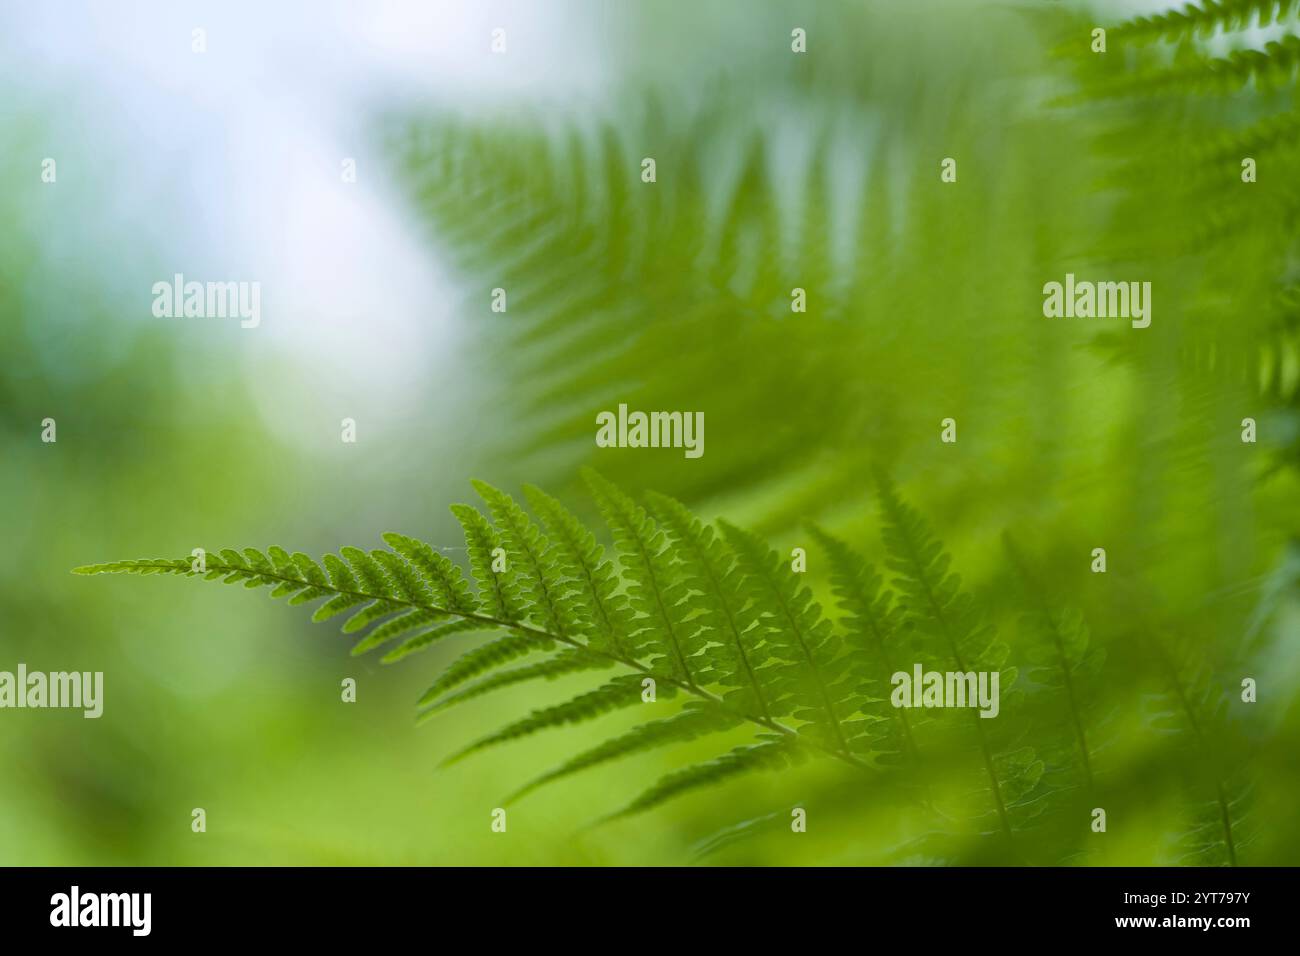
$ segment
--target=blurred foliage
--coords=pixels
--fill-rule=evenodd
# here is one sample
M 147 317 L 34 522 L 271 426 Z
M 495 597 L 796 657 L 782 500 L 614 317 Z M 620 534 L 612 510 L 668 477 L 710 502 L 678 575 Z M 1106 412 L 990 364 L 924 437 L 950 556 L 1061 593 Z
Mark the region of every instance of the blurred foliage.
M 107 671 L 106 717 L 9 711 L 0 716 L 0 862 L 667 863 L 698 857 L 713 863 L 1295 863 L 1300 674 L 1296 468 L 1300 447 L 1296 291 L 1294 11 L 1282 9 L 1267 48 L 1245 30 L 1269 3 L 1216 4 L 1228 13 L 1110 30 L 1105 55 L 1089 50 L 1097 16 L 1059 4 L 948 3 L 708 4 L 684 30 L 675 3 L 628 4 L 626 78 L 598 105 L 534 102 L 497 113 L 392 109 L 379 130 L 432 242 L 463 279 L 459 433 L 352 458 L 286 447 L 259 424 L 256 381 L 242 381 L 218 335 L 185 336 L 121 318 L 129 306 L 101 293 L 92 263 L 47 256 L 51 200 L 0 196 L 9 228 L 0 240 L 5 549 L 0 555 L 6 662 Z M 973 612 L 998 635 L 1025 699 L 996 721 L 999 752 L 1034 754 L 990 772 L 965 726 L 918 726 L 905 787 L 864 785 L 859 772 L 824 760 L 700 791 L 633 819 L 577 829 L 678 767 L 717 756 L 699 740 L 545 788 L 512 811 L 507 837 L 489 832 L 489 813 L 513 787 L 632 727 L 619 712 L 433 772 L 449 748 L 428 729 L 462 740 L 586 686 L 578 674 L 468 702 L 416 732 L 409 706 L 429 684 L 416 666 L 383 673 L 272 613 L 203 589 L 70 580 L 68 567 L 127 553 L 187 553 L 199 541 L 280 540 L 318 553 L 394 525 L 443 543 L 452 526 L 441 510 L 473 472 L 504 486 L 535 480 L 569 500 L 585 463 L 635 492 L 658 491 L 810 554 L 808 582 L 824 608 L 843 602 L 844 578 L 807 524 L 879 567 L 888 563 L 889 507 L 870 476 L 882 468 L 943 539 Z M 594 414 L 617 406 L 704 411 L 708 426 L 705 457 L 593 446 Z M 1043 319 L 1041 287 L 1066 275 L 1153 283 L 1153 325 Z M 999 769 L 1033 782 L 1009 827 L 988 813 Z M 358 705 L 337 704 L 340 677 L 362 675 Z M 189 834 L 190 807 L 209 809 L 209 834 Z M 40 123 L 12 123 L 14 141 L 40 142 Z M 791 27 L 808 29 L 809 54 L 789 53 Z M 59 419 L 58 445 L 38 442 L 44 416 Z M 34 180 L 7 151 L 6 183 Z M 443 644 L 423 656 L 438 671 L 455 655 Z M 789 832 L 791 807 L 808 810 L 807 833 Z M 1241 703 L 1240 681 L 1259 680 L 1259 703 Z M 1092 807 L 1108 810 L 1107 834 L 1090 833 Z M 1088 572 L 1094 547 L 1107 548 L 1107 574 Z M 958 159 L 957 183 L 939 182 L 942 158 Z M 1244 417 L 1258 420 L 1258 445 L 1239 440 Z M 657 159 L 657 183 L 639 182 L 643 156 Z M 808 313 L 789 312 L 793 287 L 807 290 Z M 957 444 L 939 442 L 941 419 L 958 422 Z M 1258 160 L 1258 183 L 1241 182 L 1242 157 Z M 428 414 L 447 403 L 446 386 L 430 386 Z M 509 290 L 508 313 L 488 308 L 495 287 Z M 918 635 L 935 628 L 914 610 Z

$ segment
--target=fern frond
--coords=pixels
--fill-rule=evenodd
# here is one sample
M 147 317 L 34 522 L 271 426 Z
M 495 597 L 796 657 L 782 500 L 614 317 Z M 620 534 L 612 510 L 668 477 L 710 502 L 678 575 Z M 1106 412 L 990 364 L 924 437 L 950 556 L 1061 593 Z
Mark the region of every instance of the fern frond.
M 440 699 L 430 702 L 420 716 L 421 720 L 454 705 L 497 691 L 535 680 L 552 680 L 579 672 L 610 667 L 615 662 L 593 657 L 581 650 L 565 649 L 548 658 L 534 663 L 495 672 L 453 693 L 448 693 Z
M 747 819 L 723 828 L 696 842 L 692 849 L 692 854 L 698 861 L 742 842 L 782 829 L 790 821 L 790 814 L 782 810 Z
M 1283 21 L 1293 13 L 1296 7 L 1296 0 L 1199 0 L 1199 3 L 1187 3 L 1183 8 L 1152 15 L 1138 16 L 1108 30 L 1108 36 L 1113 39 L 1143 43 L 1161 40 L 1182 41 L 1198 36 L 1207 38 L 1217 30 L 1231 31 L 1266 26 Z
M 1259 156 L 1267 151 L 1293 145 L 1300 140 L 1300 111 L 1291 110 L 1277 115 L 1267 117 L 1245 128 L 1212 134 L 1196 148 L 1194 154 L 1208 159 L 1221 160 L 1235 160 L 1245 155 Z
M 427 605 L 433 602 L 432 593 L 416 569 L 400 555 L 393 552 L 380 549 L 373 549 L 368 554 L 381 570 L 391 587 L 393 596 L 415 605 Z
M 1165 702 L 1165 708 L 1150 715 L 1152 725 L 1179 739 L 1183 743 L 1184 761 L 1194 786 L 1204 795 L 1191 829 L 1183 834 L 1183 845 L 1193 859 L 1203 863 L 1237 866 L 1241 831 L 1249 785 L 1242 782 L 1242 763 L 1249 749 L 1228 713 L 1228 693 L 1204 662 L 1193 657 L 1191 651 L 1185 651 L 1181 660 L 1176 648 L 1154 628 L 1145 640 L 1163 670 L 1167 690 L 1155 700 Z
M 476 610 L 476 604 L 461 570 L 456 564 L 424 542 L 395 532 L 383 534 L 383 540 L 395 551 L 405 557 L 420 574 L 433 596 L 433 603 L 446 608 L 452 613 L 469 612 Z
M 308 586 L 289 597 L 289 605 L 295 606 L 328 596 L 329 581 L 323 569 L 309 556 L 301 552 L 295 552 L 289 557 L 298 578 L 308 582 Z
M 916 754 L 916 745 L 906 709 L 885 706 L 888 699 L 888 681 L 899 669 L 898 633 L 903 611 L 894 603 L 892 594 L 883 587 L 883 577 L 855 551 L 844 542 L 813 525 L 809 531 L 827 552 L 830 560 L 832 591 L 843 614 L 840 623 L 845 633 L 845 642 L 857 652 L 851 670 L 864 689 L 863 707 L 871 712 L 883 714 L 896 729 L 896 733 L 884 735 L 877 741 L 877 746 L 887 752 Z M 869 694 L 874 701 L 869 703 L 864 694 Z
M 756 536 L 724 521 L 720 524 L 745 573 L 744 587 L 759 612 L 772 656 L 792 666 L 771 669 L 771 685 L 795 704 L 794 716 L 809 723 L 826 746 L 849 753 L 859 741 L 845 729 L 844 719 L 856 712 L 860 695 L 829 621 L 824 618 L 809 589 L 800 585 L 780 556 Z
M 758 713 L 767 718 L 774 716 L 768 700 L 779 692 L 763 685 L 764 665 L 769 658 L 764 629 L 758 625 L 758 614 L 742 589 L 743 576 L 733 555 L 712 528 L 703 524 L 680 503 L 666 496 L 651 494 L 648 498 L 651 508 L 676 545 L 676 551 L 685 575 L 684 584 L 694 595 L 693 601 L 701 613 L 691 622 L 703 628 L 702 637 L 715 642 L 711 655 L 714 663 L 713 676 L 718 683 L 729 689 L 723 698 L 743 710 Z
M 424 649 L 448 636 L 476 631 L 496 629 L 500 626 L 496 623 L 467 618 L 463 618 L 423 632 L 407 639 L 401 644 L 384 655 L 380 660 L 386 664 L 391 664 Z
M 383 598 L 395 598 L 399 596 L 379 563 L 367 551 L 351 546 L 340 549 L 339 554 L 347 561 L 355 575 L 354 580 L 360 583 L 358 589 L 367 594 L 379 596 Z M 246 553 L 252 553 L 252 549 L 246 549 Z
M 520 598 L 531 610 L 532 619 L 543 630 L 556 635 L 578 633 L 588 629 L 587 622 L 581 619 L 577 607 L 568 600 L 569 588 L 547 541 L 533 522 L 509 495 L 479 480 L 472 483 L 488 505 L 497 526 L 502 530 L 508 553 L 517 567 L 522 569 L 516 573 L 521 583 Z
M 1003 693 L 1015 682 L 1015 669 L 1003 667 L 1009 649 L 993 640 L 990 629 L 982 622 L 970 596 L 961 590 L 959 577 L 949 571 L 951 560 L 920 513 L 900 499 L 891 481 L 882 474 L 877 482 L 884 525 L 882 531 L 890 567 L 897 575 L 894 582 L 900 593 L 906 621 L 921 635 L 935 645 L 939 654 L 953 662 L 960 673 L 974 670 L 999 671 Z M 1033 758 L 1032 748 L 1022 748 L 1013 754 L 995 754 L 983 721 L 973 709 L 971 713 L 992 803 L 1002 832 L 1010 841 L 1014 830 L 1009 812 L 1011 804 L 1033 790 L 1042 776 L 1043 764 Z
M 801 759 L 802 755 L 788 738 L 768 738 L 759 743 L 739 746 L 712 760 L 690 766 L 666 775 L 621 810 L 612 815 L 609 819 L 617 819 L 643 812 L 698 788 L 715 785 L 731 778 L 755 771 L 782 769 Z
M 351 654 L 357 656 L 397 639 L 413 630 L 426 627 L 446 619 L 447 614 L 439 614 L 420 608 L 409 609 L 372 630 L 352 647 Z
M 1041 637 L 1043 653 L 1030 655 L 1030 661 L 1041 666 L 1029 669 L 1029 677 L 1038 684 L 1061 690 L 1087 788 L 1093 788 L 1093 756 L 1088 737 L 1083 684 L 1097 675 L 1105 659 L 1105 649 L 1091 645 L 1089 630 L 1080 611 L 1069 609 L 1053 613 L 1011 535 L 1004 533 L 1003 542 L 1011 563 L 1037 601 L 1036 612 L 1026 617 L 1026 631 Z
M 172 574 L 272 590 L 272 597 L 323 602 L 312 617 L 321 620 L 350 612 L 342 628 L 346 634 L 365 632 L 353 646 L 354 655 L 397 642 L 381 660 L 399 661 L 448 637 L 488 631 L 502 632 L 446 664 L 417 703 L 421 720 L 458 703 L 525 682 L 621 666 L 626 671 L 563 703 L 543 707 L 454 753 L 447 762 L 538 731 L 588 720 L 641 701 L 643 688 L 655 685 L 658 700 L 667 701 L 684 692 L 690 699 L 676 715 L 654 720 L 581 754 L 526 786 L 516 794 L 623 756 L 751 724 L 762 741 L 665 780 L 633 804 L 629 812 L 652 806 L 678 793 L 752 769 L 783 764 L 796 754 L 821 753 L 862 770 L 874 770 L 856 709 L 860 698 L 848 661 L 809 592 L 785 576 L 779 560 L 756 537 L 725 525 L 726 541 L 678 503 L 657 495 L 651 500 L 668 531 L 661 530 L 646 510 L 613 484 L 590 474 L 591 489 L 622 551 L 622 576 L 604 558 L 593 536 L 559 503 L 533 488 L 528 495 L 557 539 L 553 545 L 513 498 L 487 484 L 475 483 L 498 525 L 467 504 L 451 507 L 465 534 L 477 599 L 459 568 L 422 541 L 395 533 L 384 535 L 389 551 L 345 547 L 316 561 L 280 549 L 214 552 L 202 567 L 184 558 L 130 561 L 77 568 L 78 573 Z M 791 727 L 777 719 L 789 713 L 799 722 Z
M 1262 49 L 1241 49 L 1230 52 L 1227 56 L 1198 59 L 1161 69 L 1139 71 L 1134 75 L 1098 84 L 1091 94 L 1102 98 L 1134 96 L 1149 97 L 1167 93 L 1205 93 L 1234 91 L 1253 81 L 1261 90 L 1275 90 L 1294 84 L 1300 64 L 1300 36 L 1288 34 L 1279 39 L 1266 43 Z
M 458 504 L 450 508 L 463 528 L 473 576 L 478 586 L 479 598 L 489 615 L 509 621 L 521 621 L 524 616 L 523 603 L 515 577 L 508 564 L 503 572 L 495 569 L 498 549 L 504 554 L 500 535 L 478 510 L 468 505 Z
M 898 589 L 906 620 L 922 634 L 938 642 L 960 671 L 972 670 L 972 665 L 981 663 L 989 635 L 982 623 L 970 597 L 961 591 L 959 575 L 950 572 L 951 559 L 918 511 L 900 499 L 890 481 L 882 477 L 878 483 L 881 510 L 884 521 L 882 532 L 887 554 L 887 566 L 895 573 L 894 586 Z
M 449 765 L 484 749 L 547 729 L 594 719 L 614 710 L 642 702 L 640 679 L 635 675 L 622 675 L 601 686 L 563 703 L 537 709 L 527 716 L 472 743 L 444 760 L 443 765 Z
M 590 636 L 593 646 L 603 646 L 621 654 L 631 653 L 628 637 L 633 629 L 633 614 L 624 595 L 618 592 L 619 583 L 611 563 L 603 559 L 603 550 L 591 532 L 557 500 L 532 486 L 525 486 L 525 493 L 555 542 L 556 558 L 563 572 L 569 577 L 582 603 L 592 610 Z
M 353 634 L 364 630 L 371 625 L 400 611 L 403 606 L 380 598 L 354 612 L 343 625 L 342 630 L 344 634 Z
M 664 537 L 644 509 L 613 485 L 591 470 L 584 470 L 584 476 L 619 549 L 620 562 L 629 581 L 628 591 L 633 609 L 640 612 L 642 628 L 633 636 L 635 652 L 641 651 L 640 641 L 649 640 L 656 645 L 671 674 L 691 686 L 697 686 L 703 662 L 696 659 L 703 649 L 703 641 L 693 635 L 698 630 L 685 622 L 689 609 L 684 607 L 685 590 L 665 548 Z
M 432 703 L 443 694 L 497 667 L 542 649 L 550 643 L 548 638 L 529 633 L 513 632 L 472 649 L 454 661 L 422 695 L 416 705 L 422 707 Z
M 507 800 L 512 802 L 547 784 L 617 759 L 676 743 L 686 742 L 710 734 L 734 729 L 742 722 L 721 709 L 688 705 L 675 715 L 642 724 L 617 737 L 602 743 L 570 759 L 560 766 L 535 779 L 516 791 Z

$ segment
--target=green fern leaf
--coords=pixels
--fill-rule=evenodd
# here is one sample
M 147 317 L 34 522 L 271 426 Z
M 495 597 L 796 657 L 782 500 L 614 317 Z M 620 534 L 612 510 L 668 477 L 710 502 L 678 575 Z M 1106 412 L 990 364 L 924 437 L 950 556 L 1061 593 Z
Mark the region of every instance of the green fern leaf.
M 843 721 L 858 709 L 861 696 L 840 646 L 840 642 L 807 588 L 801 586 L 781 557 L 756 536 L 724 521 L 719 523 L 745 574 L 745 589 L 762 615 L 761 620 L 773 657 L 791 666 L 770 668 L 772 685 L 794 705 L 793 716 L 806 722 L 823 745 L 849 754 L 861 740 L 860 734 L 847 733 Z
M 561 569 L 572 582 L 581 603 L 591 609 L 590 636 L 593 646 L 606 648 L 623 655 L 634 656 L 628 639 L 634 628 L 633 613 L 628 606 L 626 596 L 618 592 L 619 583 L 611 563 L 603 560 L 603 550 L 592 535 L 577 518 L 555 499 L 534 487 L 526 486 L 525 493 L 556 543 L 557 560 Z
M 530 782 L 509 796 L 508 802 L 512 802 L 545 785 L 614 760 L 672 744 L 693 740 L 705 735 L 733 729 L 742 722 L 724 711 L 705 707 L 689 706 L 673 716 L 642 724 L 619 736 L 591 748 Z
M 392 532 L 383 536 L 391 551 L 345 547 L 316 561 L 278 547 L 214 552 L 204 567 L 182 558 L 126 561 L 75 569 L 80 573 L 172 574 L 272 590 L 271 595 L 298 604 L 317 599 L 316 621 L 346 614 L 344 633 L 368 631 L 352 647 L 354 655 L 395 643 L 381 660 L 399 661 L 450 636 L 492 630 L 506 632 L 466 651 L 442 669 L 419 700 L 420 719 L 500 689 L 592 670 L 624 669 L 600 686 L 562 703 L 541 708 L 451 755 L 449 763 L 502 742 L 588 720 L 641 701 L 644 688 L 654 686 L 660 703 L 684 693 L 689 699 L 679 713 L 647 723 L 581 753 L 521 789 L 518 794 L 617 758 L 750 725 L 759 733 L 759 742 L 667 778 L 628 808 L 643 809 L 708 782 L 762 767 L 782 765 L 806 752 L 831 756 L 860 770 L 873 769 L 862 748 L 852 753 L 846 743 L 865 739 L 850 667 L 806 589 L 784 576 L 776 555 L 749 534 L 724 525 L 724 539 L 671 498 L 651 498 L 665 530 L 623 491 L 593 474 L 587 478 L 621 552 L 621 575 L 604 557 L 592 534 L 555 500 L 533 488 L 527 494 L 555 540 L 553 544 L 508 495 L 482 483 L 475 484 L 501 529 L 475 508 L 458 504 L 451 509 L 464 529 L 477 600 L 458 566 L 421 541 Z
M 1185 860 L 1202 865 L 1239 866 L 1239 853 L 1243 842 L 1245 817 L 1251 792 L 1246 761 L 1252 747 L 1230 715 L 1226 684 L 1192 648 L 1178 648 L 1166 639 L 1156 627 L 1148 627 L 1144 641 L 1163 671 L 1166 689 L 1148 702 L 1148 718 L 1153 727 L 1175 737 L 1193 792 L 1200 794 L 1190 826 L 1179 837 Z
M 616 709 L 642 703 L 640 680 L 634 675 L 622 675 L 599 687 L 563 703 L 535 710 L 526 717 L 474 742 L 443 761 L 443 765 L 449 765 L 484 749 L 547 729 L 590 720 Z
M 698 841 L 692 848 L 692 854 L 696 860 L 700 860 L 743 842 L 766 834 L 778 832 L 785 829 L 791 818 L 787 811 L 781 810 L 744 820 L 721 829 Z
M 1140 16 L 1109 29 L 1108 36 L 1113 40 L 1152 42 L 1157 40 L 1184 41 L 1196 36 L 1208 37 L 1218 30 L 1237 30 L 1252 26 L 1265 27 L 1272 23 L 1280 23 L 1292 13 L 1296 6 L 1296 0 L 1201 0 L 1198 4 L 1188 3 L 1182 8 L 1154 15 Z
M 1286 34 L 1279 39 L 1266 43 L 1262 49 L 1236 49 L 1224 57 L 1198 58 L 1165 68 L 1142 70 L 1131 76 L 1117 78 L 1097 85 L 1089 90 L 1086 96 L 1102 98 L 1125 97 L 1149 97 L 1172 93 L 1234 93 L 1250 82 L 1264 92 L 1291 85 L 1300 61 L 1300 36 Z
M 502 529 L 507 549 L 517 567 L 522 569 L 519 573 L 521 600 L 532 609 L 533 622 L 549 633 L 560 635 L 578 633 L 587 630 L 587 622 L 582 620 L 576 608 L 566 597 L 571 591 L 547 542 L 537 527 L 510 496 L 483 482 L 475 481 L 473 485 L 488 505 L 497 526 Z
M 365 606 L 355 612 L 344 624 L 342 628 L 343 633 L 348 634 L 359 632 L 374 623 L 403 609 L 403 605 L 383 600 L 378 600 Z
M 881 722 L 885 729 L 874 741 L 875 747 L 886 753 L 906 753 L 916 757 L 916 745 L 907 709 L 888 706 L 889 682 L 902 663 L 898 637 L 903 613 L 893 601 L 892 594 L 883 587 L 883 577 L 848 545 L 819 528 L 811 527 L 810 532 L 828 554 L 831 571 L 831 587 L 843 616 L 840 622 L 848 645 L 856 651 L 852 672 L 863 688 L 866 696 L 861 705 L 865 711 L 887 718 Z
M 386 664 L 393 663 L 424 649 L 448 636 L 476 631 L 496 629 L 499 625 L 495 623 L 473 619 L 459 619 L 429 630 L 424 631 L 409 638 L 397 647 L 385 654 L 380 660 Z
M 632 637 L 634 653 L 643 653 L 644 641 L 652 642 L 661 654 L 655 661 L 665 661 L 671 676 L 691 686 L 698 686 L 704 662 L 696 659 L 703 649 L 703 640 L 691 637 L 697 629 L 685 622 L 689 611 L 684 605 L 685 590 L 666 550 L 663 536 L 645 510 L 609 482 L 589 470 L 584 475 L 619 548 L 621 564 L 628 579 L 631 606 L 642 615 L 642 628 Z
M 497 553 L 504 554 L 500 536 L 483 515 L 470 505 L 452 505 L 451 510 L 464 529 L 466 544 L 473 574 L 478 586 L 480 600 L 490 615 L 509 621 L 520 621 L 524 618 L 523 602 L 512 570 L 496 571 Z
M 1025 631 L 1038 637 L 1038 651 L 1029 655 L 1030 663 L 1040 665 L 1029 669 L 1028 677 L 1036 683 L 1059 691 L 1067 712 L 1086 787 L 1091 790 L 1093 786 L 1093 754 L 1089 740 L 1085 698 L 1086 682 L 1100 671 L 1105 655 L 1104 648 L 1091 646 L 1089 629 L 1081 614 L 1073 608 L 1053 613 L 1050 609 L 1017 546 L 1009 534 L 1003 534 L 1004 546 L 1012 564 L 1039 601 L 1036 612 L 1025 617 Z
M 367 594 L 387 598 L 393 598 L 398 596 L 380 564 L 366 551 L 353 547 L 340 548 L 340 554 L 349 564 L 362 591 Z
M 755 771 L 784 769 L 803 757 L 788 738 L 770 738 L 756 744 L 742 745 L 712 760 L 690 766 L 668 774 L 622 809 L 608 819 L 616 819 L 640 813 L 699 788 L 718 784 L 734 777 Z
M 417 706 L 424 707 L 434 702 L 437 698 L 460 685 L 497 667 L 544 648 L 551 643 L 545 638 L 528 633 L 513 632 L 468 651 L 451 664 L 417 701 Z
M 392 641 L 413 630 L 430 626 L 446 619 L 447 615 L 435 613 L 421 608 L 412 608 L 404 612 L 372 630 L 352 647 L 352 656 L 358 656 Z
M 713 676 L 717 683 L 730 689 L 723 698 L 742 711 L 756 713 L 770 719 L 784 712 L 769 705 L 769 697 L 777 704 L 778 690 L 764 687 L 764 665 L 769 659 L 764 628 L 758 624 L 758 614 L 747 598 L 742 586 L 743 575 L 737 566 L 734 556 L 711 527 L 703 524 L 677 501 L 662 495 L 649 495 L 650 507 L 673 541 L 684 572 L 684 585 L 694 593 L 692 601 L 701 613 L 690 622 L 703 628 L 700 636 L 715 643 L 710 652 Z
M 882 534 L 888 555 L 888 566 L 894 571 L 906 622 L 929 644 L 932 655 L 952 662 L 958 672 L 999 671 L 1004 695 L 1014 682 L 1015 670 L 1004 667 L 1007 646 L 994 641 L 969 595 L 961 590 L 959 577 L 949 571 L 951 559 L 919 513 L 899 498 L 891 481 L 881 475 L 877 480 L 884 524 Z M 985 723 L 973 708 L 970 712 L 990 795 L 999 827 L 1009 842 L 1014 830 L 1009 807 L 1034 790 L 1044 770 L 1030 748 L 1017 749 L 1013 755 L 995 753 Z
M 393 532 L 383 534 L 384 541 L 397 552 L 403 556 L 417 569 L 433 596 L 434 603 L 453 613 L 472 612 L 478 608 L 460 568 L 449 559 L 421 541 Z
M 538 662 L 496 672 L 459 690 L 431 703 L 421 715 L 422 719 L 456 704 L 483 696 L 489 693 L 538 679 L 550 680 L 580 672 L 612 666 L 612 662 L 595 658 L 582 651 L 569 649 L 559 652 L 552 657 Z

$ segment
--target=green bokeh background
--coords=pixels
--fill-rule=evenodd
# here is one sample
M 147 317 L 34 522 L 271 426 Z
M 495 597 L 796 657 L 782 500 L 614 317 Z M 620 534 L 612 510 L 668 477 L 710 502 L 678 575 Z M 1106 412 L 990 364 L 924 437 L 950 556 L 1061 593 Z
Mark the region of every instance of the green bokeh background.
M 462 543 L 446 504 L 471 498 L 471 476 L 513 490 L 534 481 L 594 516 L 575 476 L 588 463 L 634 490 L 652 488 L 761 531 L 783 550 L 807 544 L 804 522 L 819 521 L 880 559 L 871 469 L 883 466 L 927 515 L 1014 651 L 1026 600 L 1000 550 L 1003 530 L 1019 537 L 1056 604 L 1079 607 L 1108 656 L 1100 768 L 1111 822 L 1104 839 L 1058 834 L 1059 858 L 1085 864 L 1177 862 L 1198 775 L 1143 711 L 1162 682 L 1140 639 L 1154 632 L 1210 673 L 1231 704 L 1241 675 L 1259 679 L 1260 702 L 1242 714 L 1251 834 L 1240 862 L 1296 863 L 1297 693 L 1300 689 L 1294 338 L 1279 337 L 1272 302 L 1292 269 L 1278 175 L 1261 175 L 1244 228 L 1219 245 L 1183 243 L 1240 193 L 1233 159 L 1218 186 L 1186 157 L 1203 130 L 1239 128 L 1271 111 L 1286 93 L 1058 103 L 1126 60 L 1099 62 L 1059 49 L 1123 13 L 1051 4 L 662 3 L 554 5 L 549 35 L 511 34 L 531 70 L 578 56 L 577 38 L 599 37 L 616 69 L 590 90 L 375 95 L 366 107 L 363 175 L 378 177 L 415 255 L 439 263 L 438 339 L 376 331 L 377 364 L 329 391 L 330 362 L 312 350 L 313 315 L 277 312 L 277 272 L 251 261 L 239 276 L 264 281 L 263 328 L 151 317 L 149 285 L 176 272 L 219 271 L 222 220 L 168 216 L 170 189 L 207 189 L 181 152 L 160 182 L 130 155 L 131 124 L 51 63 L 44 71 L 6 74 L 0 116 L 0 461 L 0 669 L 104 671 L 105 713 L 0 710 L 0 864 L 672 864 L 690 861 L 695 843 L 736 820 L 799 804 L 811 810 L 807 834 L 770 833 L 707 858 L 722 863 L 999 862 L 970 831 L 944 835 L 904 799 L 819 764 L 702 792 L 630 820 L 585 826 L 717 742 L 644 755 L 542 790 L 511 809 L 507 834 L 492 834 L 488 814 L 513 787 L 640 718 L 626 712 L 496 749 L 442 771 L 436 763 L 461 744 L 586 682 L 528 685 L 476 701 L 416 728 L 413 702 L 458 648 L 443 645 L 394 668 L 348 654 L 348 639 L 258 595 L 181 580 L 72 577 L 69 568 L 95 561 L 269 543 L 317 554 L 400 530 L 442 546 Z M 1154 283 L 1152 329 L 1043 319 L 1040 287 L 1068 272 Z M 594 414 L 624 399 L 633 407 L 705 410 L 706 456 L 594 448 Z M 464 6 L 447 5 L 440 26 L 482 39 Z M 257 32 L 257 8 L 235 6 L 227 41 Z M 648 197 L 637 179 L 641 155 L 656 155 L 660 180 Z M 791 286 L 810 289 L 809 315 L 788 314 Z M 510 313 L 489 313 L 487 289 L 510 288 Z M 387 360 L 429 371 L 393 382 L 382 373 Z M 789 54 L 790 27 L 809 29 L 810 54 Z M 959 156 L 958 183 L 938 183 L 941 157 Z M 337 443 L 339 419 L 358 418 L 359 443 Z M 40 159 L 59 156 L 58 185 L 40 183 Z M 1088 574 L 1089 552 L 1107 547 L 1109 574 Z M 1261 422 L 1258 446 L 1238 440 L 1244 416 Z M 808 583 L 828 601 L 826 571 L 813 560 Z M 938 442 L 940 419 L 959 421 L 957 445 Z M 357 703 L 339 702 L 342 678 L 358 680 Z M 190 832 L 191 808 L 207 810 L 207 833 Z M 57 419 L 58 443 L 40 442 L 44 417 Z M 610 187 L 609 169 L 627 171 L 626 193 Z

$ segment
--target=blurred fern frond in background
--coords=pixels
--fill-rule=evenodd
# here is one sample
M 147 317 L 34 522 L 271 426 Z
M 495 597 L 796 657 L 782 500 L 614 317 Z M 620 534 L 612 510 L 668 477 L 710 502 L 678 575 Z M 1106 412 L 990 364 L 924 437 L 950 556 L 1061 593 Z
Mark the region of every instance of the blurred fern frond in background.
M 1189 320 L 1178 325 L 1178 355 L 1192 376 L 1225 379 L 1257 393 L 1268 404 L 1271 438 L 1268 443 L 1276 467 L 1295 467 L 1300 457 L 1300 312 L 1297 308 L 1296 229 L 1300 200 L 1289 173 L 1300 159 L 1300 129 L 1293 110 L 1300 62 L 1300 23 L 1293 0 L 1207 0 L 1161 14 L 1135 18 L 1108 30 L 1108 56 L 1096 57 L 1075 45 L 1080 81 L 1075 115 L 1107 116 L 1102 148 L 1113 166 L 1109 182 L 1123 185 L 1123 215 L 1131 224 L 1127 243 L 1113 245 L 1191 279 L 1185 309 Z
M 839 9 L 810 14 L 819 54 L 774 70 L 769 57 L 689 88 L 631 85 L 614 93 L 614 113 L 547 122 L 514 116 L 396 115 L 384 129 L 394 163 L 437 247 L 467 279 L 462 309 L 482 390 L 473 403 L 483 417 L 512 424 L 511 467 L 567 482 L 580 464 L 596 464 L 614 478 L 689 498 L 725 497 L 773 529 L 823 515 L 826 502 L 861 500 L 857 477 L 881 459 L 926 469 L 921 433 L 955 410 L 1003 421 L 1067 413 L 1050 383 L 1052 363 L 1070 361 L 1071 341 L 1020 318 L 1037 310 L 1042 276 L 1079 256 L 1078 229 L 1105 216 L 1086 202 L 1087 168 L 1075 162 L 1088 130 L 1042 113 L 1027 60 L 1049 22 L 1042 16 L 948 6 L 939 11 Z M 616 452 L 591 460 L 593 415 L 620 402 L 635 408 L 689 408 L 703 411 L 711 427 L 711 450 L 689 466 Z M 997 53 L 966 43 L 974 22 L 989 16 L 1014 42 Z M 918 34 L 917 17 L 936 55 L 936 68 L 919 72 L 898 44 Z M 1002 460 L 965 479 L 997 484 L 1022 461 Z M 959 157 L 958 184 L 939 188 L 943 158 Z M 874 36 L 880 50 L 864 63 L 853 36 Z M 508 312 L 490 311 L 493 289 L 507 293 Z M 642 159 L 656 160 L 656 182 L 641 182 Z M 806 297 L 806 311 L 791 311 L 796 288 Z M 761 441 L 748 437 L 754 422 L 763 422 Z

